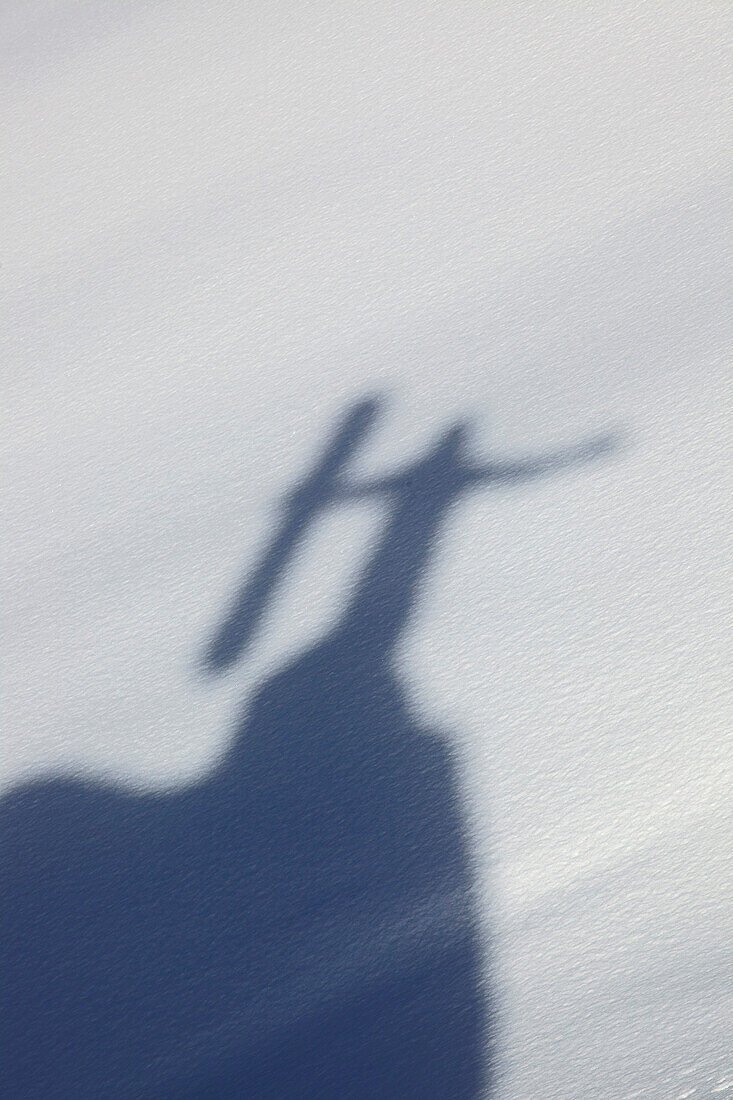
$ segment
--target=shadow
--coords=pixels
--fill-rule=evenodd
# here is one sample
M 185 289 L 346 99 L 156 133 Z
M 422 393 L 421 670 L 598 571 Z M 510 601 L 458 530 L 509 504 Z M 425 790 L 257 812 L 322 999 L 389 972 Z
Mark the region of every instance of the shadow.
M 349 458 L 356 450 L 375 419 L 378 411 L 378 402 L 374 399 L 358 402 L 344 420 L 312 472 L 286 499 L 280 524 L 262 561 L 238 592 L 227 616 L 208 648 L 204 661 L 204 668 L 211 673 L 223 672 L 242 655 L 253 637 L 266 609 L 268 599 L 274 586 L 295 549 L 319 511 L 331 504 L 338 484 L 337 479 Z
M 263 615 L 271 591 L 315 513 L 339 500 L 377 494 L 391 505 L 384 532 L 336 626 L 323 641 L 263 684 L 234 734 L 231 750 L 217 770 L 198 784 L 173 794 L 134 795 L 79 781 L 53 780 L 17 790 L 2 801 L 5 1016 L 2 1058 L 3 1098 L 66 1098 L 399 1098 L 467 1100 L 491 1091 L 492 994 L 483 981 L 458 783 L 448 746 L 441 736 L 416 724 L 391 665 L 394 647 L 407 623 L 440 528 L 460 494 L 493 481 L 520 481 L 609 449 L 607 440 L 548 459 L 476 469 L 469 460 L 463 424 L 448 430 L 430 453 L 394 476 L 355 486 L 342 479 L 342 469 L 377 415 L 376 401 L 355 407 L 311 474 L 289 499 L 271 549 L 238 596 L 203 659 L 210 674 L 231 665 L 246 649 Z

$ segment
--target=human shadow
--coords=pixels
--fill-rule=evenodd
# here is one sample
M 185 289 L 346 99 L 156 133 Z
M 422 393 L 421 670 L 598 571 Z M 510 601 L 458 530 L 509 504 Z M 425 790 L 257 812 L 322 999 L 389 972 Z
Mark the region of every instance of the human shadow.
M 129 794 L 94 783 L 56 779 L 14 791 L 2 803 L 5 1017 L 1 1096 L 13 1099 L 54 1098 L 399 1098 L 467 1100 L 491 1091 L 494 1011 L 477 938 L 471 867 L 456 772 L 446 740 L 415 722 L 393 667 L 393 651 L 407 623 L 440 529 L 461 493 L 493 481 L 518 482 L 608 449 L 608 440 L 532 462 L 476 467 L 469 458 L 464 424 L 449 429 L 430 452 L 395 475 L 356 485 L 343 479 L 343 468 L 375 419 L 376 401 L 354 407 L 310 475 L 286 502 L 283 521 L 263 562 L 237 596 L 203 660 L 210 673 L 231 665 L 252 641 L 275 583 L 315 514 L 341 500 L 378 495 L 390 505 L 385 529 L 338 622 L 324 639 L 262 685 L 233 735 L 231 749 L 217 770 L 199 783 L 172 794 Z

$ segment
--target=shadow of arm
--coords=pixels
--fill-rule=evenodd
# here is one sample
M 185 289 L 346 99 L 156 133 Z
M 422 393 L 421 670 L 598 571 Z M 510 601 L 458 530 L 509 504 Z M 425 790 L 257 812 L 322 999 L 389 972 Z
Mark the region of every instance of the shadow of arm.
M 484 467 L 471 470 L 467 473 L 468 486 L 479 486 L 490 482 L 511 483 L 519 483 L 550 475 L 556 472 L 600 458 L 617 450 L 620 444 L 619 437 L 614 433 L 610 432 L 595 437 L 580 444 L 547 454 L 511 462 L 491 463 Z

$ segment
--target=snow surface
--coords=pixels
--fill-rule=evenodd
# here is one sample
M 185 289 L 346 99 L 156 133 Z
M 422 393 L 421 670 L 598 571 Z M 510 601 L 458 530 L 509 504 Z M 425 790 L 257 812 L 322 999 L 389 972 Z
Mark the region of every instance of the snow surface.
M 44 774 L 83 774 L 132 788 L 175 789 L 200 779 L 226 751 L 235 709 L 265 675 L 320 636 L 335 617 L 383 518 L 376 507 L 347 507 L 319 522 L 279 592 L 254 656 L 217 681 L 200 676 L 200 651 L 271 531 L 275 506 L 316 454 L 344 409 L 363 394 L 387 394 L 388 409 L 356 466 L 378 472 L 406 461 L 459 416 L 472 418 L 481 455 L 526 455 L 615 427 L 625 442 L 612 459 L 526 486 L 474 493 L 454 510 L 401 658 L 414 707 L 450 734 L 461 764 L 490 972 L 499 992 L 499 1098 L 706 1098 L 733 1091 L 730 839 L 730 487 L 726 449 L 731 400 L 725 43 L 732 23 L 728 4 L 238 3 L 4 0 L 8 220 L 2 278 L 10 326 L 5 355 L 4 775 L 7 786 Z

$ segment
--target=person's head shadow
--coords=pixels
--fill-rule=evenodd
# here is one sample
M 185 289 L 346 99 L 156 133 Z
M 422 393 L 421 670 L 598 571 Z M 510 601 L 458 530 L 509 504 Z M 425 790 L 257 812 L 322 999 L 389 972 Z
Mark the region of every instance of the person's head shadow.
M 203 658 L 209 673 L 223 670 L 246 651 L 266 610 L 273 587 L 315 514 L 343 499 L 378 494 L 391 502 L 385 529 L 342 614 L 324 639 L 262 684 L 233 734 L 231 750 L 213 774 L 176 794 L 135 796 L 93 784 L 56 780 L 19 790 L 3 799 L 5 967 L 14 1007 L 5 1024 L 3 1097 L 120 1097 L 425 1098 L 465 1100 L 491 1091 L 495 1007 L 477 932 L 471 867 L 457 774 L 445 739 L 415 722 L 390 658 L 419 593 L 419 584 L 451 505 L 461 493 L 492 480 L 522 480 L 594 452 L 597 446 L 527 463 L 475 466 L 460 426 L 447 431 L 431 452 L 398 473 L 358 484 L 345 479 L 346 464 L 376 417 L 377 401 L 353 408 L 309 477 L 289 497 L 271 546 L 242 589 Z

